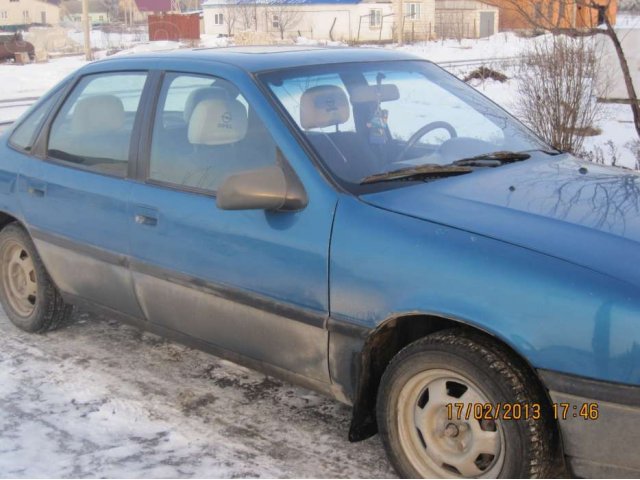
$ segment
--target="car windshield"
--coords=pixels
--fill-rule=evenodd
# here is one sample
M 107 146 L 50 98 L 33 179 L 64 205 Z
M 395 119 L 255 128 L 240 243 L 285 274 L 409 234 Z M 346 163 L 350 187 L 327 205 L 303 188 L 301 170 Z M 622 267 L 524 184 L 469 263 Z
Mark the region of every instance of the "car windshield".
M 508 113 L 464 83 L 428 61 L 404 61 L 349 63 L 287 69 L 264 74 L 260 77 L 302 131 L 329 170 L 343 183 L 355 185 L 380 174 L 427 165 L 450 165 L 457 161 L 492 153 L 525 152 L 551 148 Z

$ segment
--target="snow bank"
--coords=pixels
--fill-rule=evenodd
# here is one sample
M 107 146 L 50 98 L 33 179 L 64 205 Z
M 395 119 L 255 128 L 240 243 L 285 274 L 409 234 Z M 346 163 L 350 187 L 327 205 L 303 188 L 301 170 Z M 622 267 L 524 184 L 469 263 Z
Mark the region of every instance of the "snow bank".
M 141 53 L 147 53 L 160 52 L 173 51 L 186 46 L 180 42 L 172 41 L 154 41 L 152 42 L 140 43 L 130 48 L 115 53 L 114 55 L 129 55 Z
M 295 44 L 302 46 L 324 46 L 335 47 L 346 46 L 346 44 L 342 42 L 336 41 L 324 40 L 310 39 L 304 36 L 300 36 L 295 39 Z
M 228 46 L 232 43 L 228 37 L 220 37 L 216 35 L 202 34 L 200 38 L 200 46 L 202 47 L 209 48 L 224 47 Z
M 138 43 L 148 41 L 148 35 L 145 29 L 135 32 L 105 32 L 94 28 L 90 33 L 91 44 L 92 48 L 108 50 L 112 49 L 129 48 Z M 81 45 L 85 43 L 82 30 L 78 29 L 68 30 L 68 36 L 75 42 Z

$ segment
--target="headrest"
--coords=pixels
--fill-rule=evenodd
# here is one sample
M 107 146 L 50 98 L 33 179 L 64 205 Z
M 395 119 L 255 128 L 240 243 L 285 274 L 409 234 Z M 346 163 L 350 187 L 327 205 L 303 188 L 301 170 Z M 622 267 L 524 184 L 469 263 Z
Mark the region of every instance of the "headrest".
M 393 101 L 400 99 L 400 93 L 398 87 L 393 84 L 384 84 L 379 86 L 371 86 L 367 85 L 357 86 L 350 92 L 350 98 L 352 103 L 380 102 Z
M 322 128 L 342 124 L 348 121 L 350 117 L 350 107 L 345 91 L 339 87 L 328 85 L 311 87 L 303 93 L 300 103 L 300 121 L 303 129 Z
M 207 98 L 197 103 L 190 117 L 188 125 L 188 139 L 191 144 L 198 145 L 224 145 L 238 142 L 246 136 L 248 121 L 246 107 L 236 99 Z
M 231 98 L 226 90 L 218 87 L 202 87 L 192 91 L 187 98 L 184 109 L 183 116 L 186 123 L 188 124 L 194 109 L 198 103 L 205 99 L 226 99 Z
M 78 101 L 72 114 L 71 127 L 72 132 L 79 134 L 86 134 L 98 132 L 107 132 L 121 129 L 125 121 L 125 114 L 122 101 L 117 97 L 113 95 L 96 95 L 84 98 Z

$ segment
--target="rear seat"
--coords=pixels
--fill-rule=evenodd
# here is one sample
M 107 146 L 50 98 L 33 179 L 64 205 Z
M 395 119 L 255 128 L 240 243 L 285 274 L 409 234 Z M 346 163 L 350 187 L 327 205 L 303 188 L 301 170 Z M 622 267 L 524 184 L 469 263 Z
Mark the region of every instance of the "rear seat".
M 132 128 L 128 124 L 122 101 L 114 95 L 95 95 L 78 101 L 69 121 L 61 124 L 52 133 L 48 147 L 51 155 L 62 160 L 93 166 L 95 170 L 117 175 L 126 175 L 131 133 Z

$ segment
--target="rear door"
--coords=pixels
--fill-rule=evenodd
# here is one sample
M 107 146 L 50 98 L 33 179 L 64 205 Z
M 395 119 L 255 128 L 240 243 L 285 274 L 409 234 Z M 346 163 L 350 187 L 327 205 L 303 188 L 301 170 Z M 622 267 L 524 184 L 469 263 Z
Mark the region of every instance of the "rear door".
M 165 328 L 190 335 L 222 349 L 325 383 L 329 382 L 327 359 L 328 335 L 325 325 L 328 314 L 328 250 L 335 198 L 325 201 L 309 192 L 309 206 L 300 212 L 267 212 L 262 210 L 224 211 L 216 208 L 215 191 L 225 178 L 232 173 L 282 162 L 284 155 L 251 100 L 232 82 L 208 75 L 166 72 L 161 86 L 148 148 L 143 156 L 148 166 L 142 174 L 144 183 L 135 184 L 131 197 L 132 272 L 139 301 L 150 321 Z
M 140 101 L 148 78 L 147 71 L 89 74 L 79 79 L 53 118 L 48 121 L 38 141 L 41 158 L 34 156 L 26 157 L 22 166 L 18 192 L 24 216 L 39 252 L 53 280 L 64 293 L 97 303 L 135 317 L 143 317 L 134 293 L 128 265 L 129 245 L 129 223 L 128 202 L 131 191 L 130 173 L 138 143 Z

